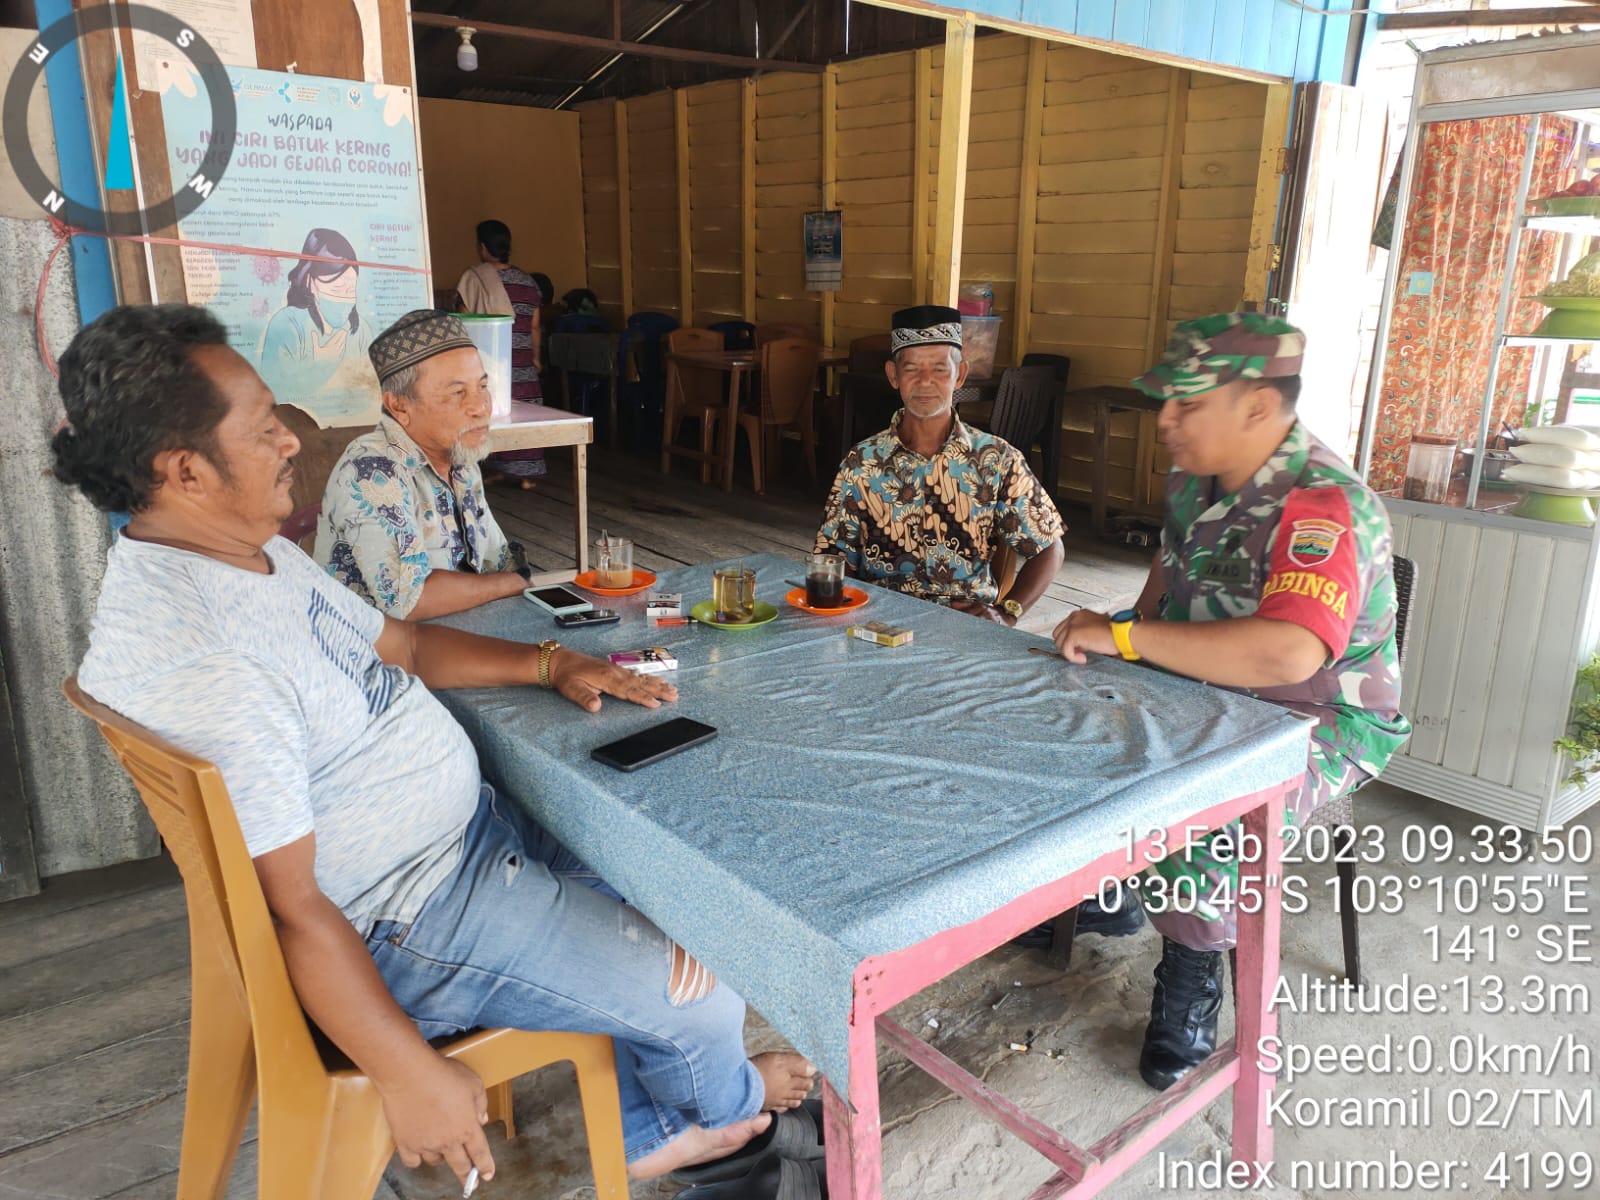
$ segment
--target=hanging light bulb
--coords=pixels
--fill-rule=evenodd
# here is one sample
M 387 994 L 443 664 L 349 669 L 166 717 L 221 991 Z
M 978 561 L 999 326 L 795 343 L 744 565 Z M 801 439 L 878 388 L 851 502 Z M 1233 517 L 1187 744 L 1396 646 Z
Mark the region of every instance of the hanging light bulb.
M 479 63 L 477 50 L 473 45 L 471 39 L 477 31 L 474 27 L 466 26 L 457 26 L 456 31 L 462 41 L 457 49 L 456 56 L 457 65 L 460 70 L 466 72 L 477 71 Z

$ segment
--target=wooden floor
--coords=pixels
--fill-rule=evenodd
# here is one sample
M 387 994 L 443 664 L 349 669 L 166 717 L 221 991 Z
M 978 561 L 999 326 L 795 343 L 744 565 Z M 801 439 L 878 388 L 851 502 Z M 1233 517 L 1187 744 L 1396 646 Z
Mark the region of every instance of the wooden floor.
M 180 882 L 169 861 L 160 859 L 50 880 L 41 896 L 0 906 L 0 1198 L 157 1200 L 175 1195 L 187 1046 L 187 925 Z M 764 551 L 798 556 L 808 550 L 821 510 L 823 490 L 776 490 L 766 497 L 702 487 L 691 477 L 664 479 L 651 462 L 601 452 L 594 453 L 590 473 L 591 526 L 634 538 L 640 565 L 655 569 Z M 1130 599 L 1140 588 L 1149 557 L 1070 535 L 1066 565 L 1024 625 L 1043 633 L 1076 606 L 1112 607 Z M 496 485 L 489 498 L 509 536 L 522 540 L 540 566 L 552 568 L 572 562 L 569 453 L 554 452 L 551 477 L 531 493 Z M 525 1139 L 496 1147 L 503 1172 L 494 1189 L 499 1196 L 560 1196 L 548 1183 L 585 1178 L 580 1136 L 568 1136 L 555 1147 Z M 453 1194 L 442 1173 L 392 1171 L 378 1194 L 385 1200 L 431 1200 Z M 518 1088 L 518 1115 L 533 1129 L 559 1127 L 572 1119 L 532 1083 Z M 253 1130 L 240 1154 L 230 1197 L 255 1196 Z M 517 1178 L 546 1180 L 535 1190 L 512 1183 Z

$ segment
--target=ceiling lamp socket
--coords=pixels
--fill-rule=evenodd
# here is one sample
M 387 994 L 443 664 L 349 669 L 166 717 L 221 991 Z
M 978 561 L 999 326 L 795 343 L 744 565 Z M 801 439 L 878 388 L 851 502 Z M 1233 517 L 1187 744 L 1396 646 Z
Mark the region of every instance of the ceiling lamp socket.
M 479 65 L 478 52 L 471 40 L 477 31 L 474 27 L 466 26 L 457 26 L 456 31 L 461 40 L 456 53 L 457 66 L 461 71 L 468 72 L 476 71 Z

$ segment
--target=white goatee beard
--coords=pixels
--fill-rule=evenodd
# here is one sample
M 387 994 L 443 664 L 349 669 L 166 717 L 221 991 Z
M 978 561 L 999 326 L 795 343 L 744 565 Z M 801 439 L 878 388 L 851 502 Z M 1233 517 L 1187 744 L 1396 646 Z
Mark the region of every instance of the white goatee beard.
M 466 446 L 459 440 L 453 445 L 451 453 L 451 460 L 454 465 L 462 466 L 480 464 L 492 451 L 489 439 L 485 438 L 482 445 L 476 448 L 470 448 Z

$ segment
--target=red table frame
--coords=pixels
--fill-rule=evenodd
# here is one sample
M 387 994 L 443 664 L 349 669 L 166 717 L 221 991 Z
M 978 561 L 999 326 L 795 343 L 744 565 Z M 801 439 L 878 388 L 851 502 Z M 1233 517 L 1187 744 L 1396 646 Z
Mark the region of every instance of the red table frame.
M 856 968 L 850 1027 L 850 1078 L 848 1103 L 824 1079 L 828 1187 L 832 1200 L 882 1200 L 882 1154 L 876 1041 L 878 1037 L 1049 1160 L 1058 1169 L 1027 1200 L 1086 1199 L 1096 1195 L 1229 1087 L 1233 1088 L 1232 1160 L 1265 1164 L 1273 1153 L 1266 1109 L 1275 1081 L 1250 1050 L 1277 1030 L 1270 1000 L 1279 970 L 1281 839 L 1285 798 L 1304 778 L 1299 776 L 1285 784 L 1220 804 L 1169 827 L 1161 844 L 1152 835 L 1106 854 L 1060 880 L 1037 889 L 982 918 L 892 954 L 867 959 Z M 1102 878 L 1135 874 L 1156 845 L 1184 846 L 1196 828 L 1217 829 L 1241 818 L 1246 834 L 1242 844 L 1262 847 L 1258 859 L 1239 863 L 1239 895 L 1264 897 L 1256 912 L 1239 911 L 1234 1036 L 1184 1079 L 1086 1149 L 1035 1119 L 885 1015 L 890 1009 L 1014 937 L 1074 905 L 1078 897 L 1097 891 Z

